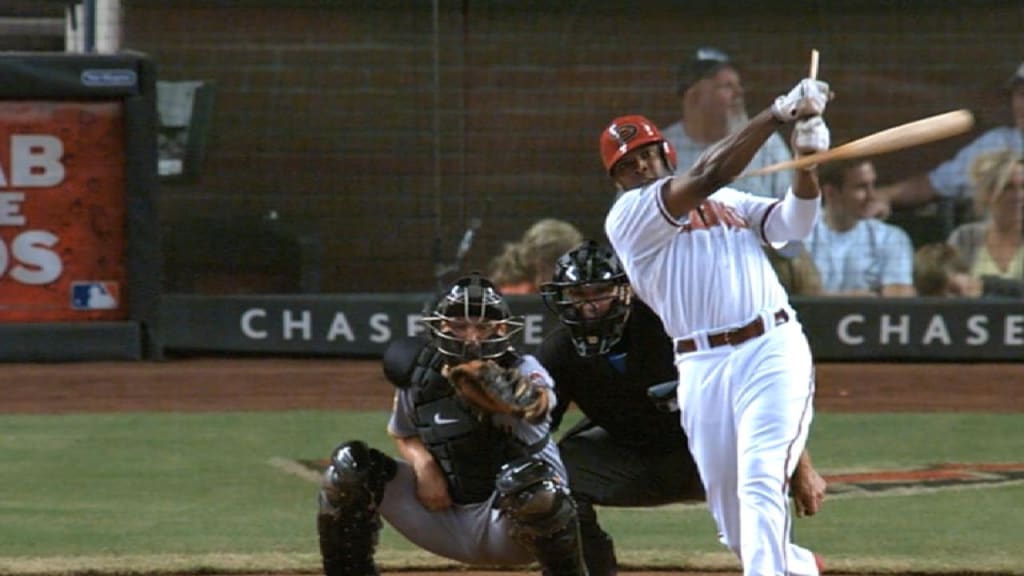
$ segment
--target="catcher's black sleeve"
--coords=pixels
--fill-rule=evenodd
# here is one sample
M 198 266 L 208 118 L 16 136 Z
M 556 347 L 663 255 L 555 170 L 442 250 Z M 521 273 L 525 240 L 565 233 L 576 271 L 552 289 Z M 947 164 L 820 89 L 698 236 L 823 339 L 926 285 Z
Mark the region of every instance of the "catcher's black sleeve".
M 425 339 L 414 337 L 409 337 L 393 340 L 386 349 L 382 358 L 382 365 L 385 376 L 396 388 L 406 388 L 411 384 L 413 373 L 418 364 L 421 353 L 429 343 Z

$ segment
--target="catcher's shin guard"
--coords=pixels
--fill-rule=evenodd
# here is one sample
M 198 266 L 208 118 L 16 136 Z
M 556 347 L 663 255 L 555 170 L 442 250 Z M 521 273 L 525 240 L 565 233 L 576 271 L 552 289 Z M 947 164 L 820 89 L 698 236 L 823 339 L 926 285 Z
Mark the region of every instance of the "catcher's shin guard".
M 515 537 L 535 555 L 545 576 L 586 576 L 587 572 L 583 558 L 576 506 L 564 482 L 546 462 L 529 457 L 506 463 L 498 473 L 497 483 L 500 509 L 512 520 Z
M 617 558 L 615 554 L 613 540 L 598 524 L 596 511 L 588 500 L 575 498 L 582 542 L 582 550 L 589 576 L 617 576 Z
M 326 576 L 375 576 L 379 574 L 373 558 L 381 524 L 378 508 L 382 500 L 385 486 L 395 475 L 398 467 L 393 459 L 359 441 L 343 443 L 335 449 L 321 485 L 317 523 L 324 572 Z

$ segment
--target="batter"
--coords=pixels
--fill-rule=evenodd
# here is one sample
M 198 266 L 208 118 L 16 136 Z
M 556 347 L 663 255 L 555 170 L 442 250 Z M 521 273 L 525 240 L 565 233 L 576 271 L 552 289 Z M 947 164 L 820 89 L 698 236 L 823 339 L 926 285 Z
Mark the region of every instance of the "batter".
M 812 416 L 813 378 L 810 348 L 786 294 L 761 247 L 806 238 L 818 214 L 820 192 L 814 167 L 797 172 L 792 189 L 780 200 L 761 198 L 725 186 L 741 173 L 759 147 L 780 124 L 795 122 L 792 140 L 798 156 L 829 148 L 829 132 L 821 116 L 829 97 L 828 85 L 808 78 L 753 118 L 745 128 L 713 146 L 688 172 L 673 178 L 670 166 L 671 148 L 653 125 L 640 115 L 615 119 L 600 135 L 603 164 L 622 193 L 608 214 L 604 228 L 639 296 L 656 312 L 673 341 L 679 378 L 677 394 L 681 422 L 704 484 L 708 504 L 723 543 L 741 559 L 745 576 L 818 576 L 820 568 L 815 554 L 790 542 L 790 513 L 787 501 L 788 481 L 806 444 Z

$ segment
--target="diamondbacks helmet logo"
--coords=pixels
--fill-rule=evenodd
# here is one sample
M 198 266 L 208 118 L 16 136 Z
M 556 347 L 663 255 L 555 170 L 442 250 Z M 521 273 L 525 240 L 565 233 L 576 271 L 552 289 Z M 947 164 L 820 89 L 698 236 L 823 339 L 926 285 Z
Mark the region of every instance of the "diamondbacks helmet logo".
M 563 255 L 557 262 L 552 281 L 541 286 L 541 294 L 546 306 L 559 316 L 560 322 L 569 328 L 577 352 L 580 356 L 587 357 L 608 353 L 621 339 L 631 310 L 632 294 L 628 278 L 618 259 L 611 250 L 593 241 L 588 241 Z
M 603 131 L 600 141 L 600 147 L 602 159 L 606 171 L 610 174 L 615 164 L 624 156 L 633 150 L 652 143 L 661 143 L 660 149 L 664 160 L 670 170 L 674 171 L 677 160 L 676 152 L 671 145 L 661 134 L 655 125 L 643 116 L 639 115 L 629 115 L 617 118 Z
M 506 301 L 490 280 L 475 272 L 457 280 L 437 302 L 432 315 L 423 318 L 422 322 L 430 328 L 432 342 L 449 363 L 455 364 L 477 359 L 491 359 L 500 357 L 511 348 L 511 338 L 524 328 L 522 319 L 512 316 Z

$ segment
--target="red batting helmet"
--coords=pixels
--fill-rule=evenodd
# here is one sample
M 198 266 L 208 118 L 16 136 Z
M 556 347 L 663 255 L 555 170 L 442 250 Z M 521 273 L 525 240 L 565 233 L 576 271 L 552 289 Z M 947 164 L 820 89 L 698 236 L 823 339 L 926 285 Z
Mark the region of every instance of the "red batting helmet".
M 625 155 L 631 151 L 643 146 L 653 143 L 662 143 L 661 150 L 669 169 L 674 171 L 677 159 L 675 151 L 671 145 L 661 134 L 655 125 L 642 115 L 629 115 L 617 118 L 602 132 L 600 140 L 601 155 L 605 168 L 610 174 L 613 166 Z

